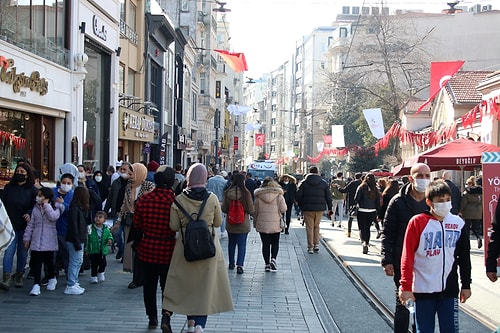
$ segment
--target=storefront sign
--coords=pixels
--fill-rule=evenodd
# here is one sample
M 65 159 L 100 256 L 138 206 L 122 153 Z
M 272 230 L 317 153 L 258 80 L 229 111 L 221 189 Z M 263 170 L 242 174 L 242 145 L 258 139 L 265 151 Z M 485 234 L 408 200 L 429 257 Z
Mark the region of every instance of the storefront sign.
M 125 139 L 139 141 L 152 141 L 154 133 L 155 125 L 153 117 L 132 110 L 120 108 L 121 124 L 120 139 Z
M 484 248 L 485 258 L 486 260 L 489 240 L 491 233 L 491 228 L 495 212 L 500 196 L 500 179 L 498 175 L 498 169 L 500 166 L 500 153 L 494 152 L 489 152 L 487 153 L 483 153 L 482 158 L 483 184 L 483 232 L 485 244 Z M 500 271 L 499 262 L 497 262 L 497 271 Z
M 10 85 L 11 83 L 14 93 L 20 93 L 22 88 L 28 88 L 32 91 L 38 92 L 42 96 L 48 94 L 48 82 L 45 78 L 41 78 L 39 71 L 34 71 L 28 76 L 23 72 L 17 74 L 17 69 L 14 65 L 14 59 L 7 59 L 0 55 L 1 63 L 0 81 Z
M 106 31 L 105 25 L 99 26 L 100 23 L 97 16 L 95 15 L 93 15 L 92 20 L 92 26 L 94 35 L 101 39 L 105 41 L 107 40 L 107 29 Z

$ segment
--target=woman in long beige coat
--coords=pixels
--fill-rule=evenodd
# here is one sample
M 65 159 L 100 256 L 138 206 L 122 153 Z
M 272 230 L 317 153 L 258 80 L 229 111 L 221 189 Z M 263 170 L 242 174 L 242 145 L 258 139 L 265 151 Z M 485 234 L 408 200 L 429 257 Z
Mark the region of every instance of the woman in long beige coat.
M 260 187 L 254 191 L 255 201 L 254 226 L 259 233 L 262 243 L 262 252 L 265 263 L 265 271 L 277 271 L 277 264 L 276 259 L 278 254 L 280 234 L 282 230 L 280 223 L 281 217 L 287 210 L 287 205 L 283 195 L 283 191 L 280 185 L 270 177 L 266 177 Z
M 234 310 L 228 275 L 226 270 L 223 252 L 216 232 L 214 232 L 214 242 L 216 246 L 216 255 L 212 258 L 190 262 L 185 260 L 182 237 L 178 236 L 171 261 L 163 296 L 161 329 L 165 333 L 172 332 L 170 325 L 170 316 L 172 312 L 188 315 L 188 332 L 197 332 L 201 332 L 205 326 L 208 315 Z M 189 213 L 197 213 L 205 197 L 208 193 L 205 187 L 207 176 L 207 170 L 203 164 L 197 163 L 189 168 L 186 179 L 187 187 L 175 200 Z M 204 209 L 200 218 L 206 221 L 211 231 L 222 224 L 222 216 L 219 202 L 216 194 L 210 193 Z M 180 231 L 180 225 L 184 231 L 189 221 L 174 203 L 170 212 L 170 228 L 175 231 Z

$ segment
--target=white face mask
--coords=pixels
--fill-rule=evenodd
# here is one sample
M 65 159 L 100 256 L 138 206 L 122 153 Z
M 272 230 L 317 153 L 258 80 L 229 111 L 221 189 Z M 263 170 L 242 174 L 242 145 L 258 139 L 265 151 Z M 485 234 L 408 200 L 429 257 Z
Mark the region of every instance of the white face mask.
M 73 187 L 72 185 L 66 184 L 61 184 L 61 186 L 60 187 L 63 192 L 68 193 Z
M 284 181 L 285 186 L 286 185 L 289 184 L 289 181 Z
M 129 177 L 128 173 L 120 173 L 120 176 L 124 179 L 129 179 Z
M 102 180 L 102 176 L 96 176 L 95 179 L 96 182 L 101 182 Z
M 42 204 L 43 202 L 43 198 L 38 196 L 37 195 L 36 199 L 35 199 L 37 204 Z
M 81 179 L 82 179 L 86 178 L 86 174 L 83 172 L 79 172 L 78 174 L 78 178 Z
M 446 216 L 450 211 L 452 207 L 451 201 L 446 201 L 448 202 L 433 202 L 434 207 L 433 210 L 436 215 L 442 217 Z
M 430 183 L 430 180 L 428 179 L 415 179 L 413 185 L 414 188 L 417 192 L 424 193 L 427 187 Z

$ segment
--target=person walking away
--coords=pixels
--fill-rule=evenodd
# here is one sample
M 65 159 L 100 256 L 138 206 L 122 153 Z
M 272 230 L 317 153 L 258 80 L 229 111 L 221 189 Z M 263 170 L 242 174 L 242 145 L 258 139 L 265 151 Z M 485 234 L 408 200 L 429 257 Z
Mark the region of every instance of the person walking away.
M 255 189 L 258 187 L 256 182 L 255 181 L 252 177 L 252 174 L 249 172 L 248 171 L 245 175 L 245 180 L 244 182 L 245 186 L 251 194 L 253 202 L 255 200 L 254 193 Z
M 91 267 L 91 274 L 90 283 L 95 284 L 105 281 L 105 269 L 107 265 L 106 257 L 109 251 L 108 246 L 113 244 L 113 239 L 112 234 L 108 227 L 104 224 L 107 218 L 107 214 L 103 211 L 99 211 L 95 213 L 94 222 L 91 226 L 91 231 L 88 236 L 88 240 L 84 251 L 89 255 Z
M 347 197 L 348 213 L 349 214 L 348 221 L 347 237 L 351 237 L 352 226 L 352 222 L 354 218 L 354 209 L 356 205 L 355 198 L 356 191 L 361 183 L 361 179 L 362 175 L 361 173 L 356 173 L 354 180 L 350 181 L 347 185 L 338 189 L 342 193 L 347 193 Z
M 339 219 L 338 222 L 338 227 L 341 228 L 341 224 L 343 219 L 344 207 L 343 208 L 344 200 L 344 195 L 339 189 L 344 187 L 347 185 L 343 179 L 343 172 L 338 172 L 335 179 L 333 179 L 330 185 L 332 194 L 332 209 L 333 213 L 332 218 L 332 226 L 335 226 L 335 222 L 336 212 L 338 212 Z
M 355 200 L 358 206 L 357 218 L 360 238 L 362 243 L 362 250 L 363 254 L 367 254 L 368 252 L 370 237 L 371 236 L 370 229 L 371 225 L 377 218 L 377 213 L 380 208 L 380 194 L 377 188 L 374 174 L 368 173 L 361 184 L 356 191 Z
M 158 282 L 160 283 L 160 287 L 163 294 L 171 259 L 175 244 L 175 239 L 176 233 L 170 229 L 170 210 L 175 197 L 172 187 L 175 180 L 175 169 L 168 167 L 163 171 L 157 171 L 154 175 L 155 188 L 152 192 L 144 194 L 138 201 L 135 206 L 133 226 L 142 236 L 137 248 L 137 254 L 140 261 L 143 272 L 143 298 L 146 314 L 149 320 L 148 324 L 148 328 L 153 329 L 158 326 L 157 291 Z
M 176 181 L 174 185 L 174 191 L 176 195 L 177 195 L 181 194 L 185 184 L 184 185 L 186 177 L 182 174 L 182 171 L 183 169 L 181 164 L 176 164 L 175 167 L 175 173 L 176 171 L 175 177 Z
M 67 279 L 67 286 L 64 293 L 68 295 L 79 295 L 84 293 L 85 289 L 80 287 L 78 277 L 81 266 L 83 262 L 84 247 L 88 236 L 88 231 L 87 227 L 89 223 L 89 193 L 87 188 L 83 186 L 77 186 L 74 191 L 73 199 L 72 199 L 69 210 L 69 216 L 66 237 L 66 241 L 69 255 Z
M 163 294 L 161 329 L 163 333 L 171 333 L 170 317 L 173 312 L 187 315 L 188 323 L 187 332 L 202 332 L 205 327 L 208 315 L 218 313 L 233 311 L 233 304 L 227 271 L 225 267 L 224 255 L 216 232 L 213 237 L 216 248 L 215 256 L 207 259 L 189 262 L 185 259 L 182 237 L 177 238 L 168 273 L 166 285 Z M 186 179 L 187 187 L 176 199 L 181 206 L 189 213 L 196 215 L 204 199 L 208 196 L 203 212 L 199 218 L 206 221 L 210 230 L 221 225 L 221 209 L 216 195 L 207 191 L 205 185 L 207 178 L 207 171 L 204 165 L 200 163 L 195 163 L 188 170 Z M 173 204 L 170 211 L 170 228 L 174 231 L 184 230 L 189 221 L 177 206 Z
M 124 246 L 123 259 L 123 270 L 127 272 L 133 272 L 133 277 L 132 282 L 129 283 L 128 288 L 133 289 L 139 286 L 142 286 L 142 271 L 139 267 L 140 263 L 135 252 L 132 248 L 132 245 L 129 241 L 129 236 L 133 220 L 133 216 L 135 207 L 135 202 L 143 195 L 150 192 L 155 188 L 155 184 L 145 180 L 147 175 L 147 168 L 141 163 L 134 163 L 131 167 L 129 175 L 129 179 L 125 189 L 124 200 L 117 220 L 111 231 L 113 231 L 119 228 L 122 222 L 124 224 L 126 245 Z M 134 269 L 137 264 L 138 269 Z
M 319 252 L 319 227 L 323 212 L 324 212 L 326 207 L 328 208 L 328 214 L 329 218 L 333 214 L 332 209 L 332 196 L 328 184 L 319 176 L 317 167 L 313 166 L 309 170 L 309 174 L 306 175 L 303 181 L 299 184 L 297 192 L 296 199 L 303 213 L 306 229 L 308 248 L 308 253 Z
M 481 236 L 483 212 L 482 207 L 482 187 L 478 186 L 473 175 L 466 180 L 466 189 L 463 194 L 460 205 L 460 209 L 458 215 L 463 218 L 466 224 L 465 232 L 470 236 L 470 230 L 476 236 L 478 249 L 482 249 L 482 240 Z
M 379 211 L 378 212 L 378 220 L 383 221 L 389 203 L 392 198 L 393 197 L 398 193 L 400 189 L 398 181 L 392 179 L 388 181 L 387 185 L 381 195 L 382 197 L 382 205 Z M 377 238 L 378 239 L 382 236 L 382 231 L 378 230 L 376 239 Z
M 12 177 L 1 193 L 1 199 L 12 224 L 15 233 L 15 237 L 5 251 L 3 259 L 3 276 L 0 285 L 0 289 L 9 290 L 10 286 L 11 278 L 15 278 L 15 288 L 23 288 L 23 277 L 27 259 L 27 250 L 25 247 L 23 239 L 26 227 L 30 220 L 33 207 L 35 204 L 38 190 L 34 185 L 34 177 L 32 169 L 28 163 L 24 162 L 17 165 L 15 169 Z M 14 256 L 17 255 L 16 269 L 15 274 L 12 275 Z
M 217 172 L 215 176 L 209 178 L 207 182 L 207 189 L 215 194 L 219 200 L 219 203 L 222 203 L 224 190 L 226 188 L 227 182 L 224 178 L 222 172 L 226 171 L 221 171 L 221 174 Z M 227 234 L 225 226 L 226 222 L 226 217 L 224 212 L 222 218 L 222 223 L 220 229 L 220 238 L 224 238 L 227 237 Z
M 487 253 L 486 260 L 486 275 L 491 282 L 496 282 L 498 278 L 497 267 L 497 260 L 500 255 L 500 205 L 497 203 L 494 214 L 494 217 L 492 222 L 491 233 L 489 240 Z
M 414 301 L 414 305 L 417 331 L 424 333 L 433 333 L 435 329 L 435 318 L 437 313 L 439 322 L 440 332 L 459 332 L 458 311 L 458 301 L 463 304 L 471 295 L 470 285 L 471 278 L 470 243 L 465 223 L 462 219 L 450 212 L 452 206 L 450 189 L 443 180 L 438 180 L 431 183 L 426 191 L 426 203 L 430 208 L 430 212 L 424 212 L 413 217 L 408 224 L 404 239 L 401 263 L 401 285 L 399 293 L 400 301 L 404 304 L 409 301 Z M 461 287 L 459 291 L 459 279 L 457 269 L 460 273 Z
M 243 174 L 237 174 L 233 176 L 231 185 L 223 194 L 223 198 L 221 207 L 222 211 L 227 214 L 227 222 L 226 229 L 228 233 L 228 245 L 229 269 L 234 269 L 236 265 L 237 274 L 244 274 L 244 263 L 246 251 L 247 236 L 251 229 L 250 222 L 250 214 L 254 214 L 254 206 L 251 194 L 245 186 L 245 178 Z M 235 222 L 241 224 L 232 224 L 232 219 L 230 207 L 232 201 L 240 201 L 244 215 L 244 220 Z M 236 246 L 238 248 L 238 252 L 235 266 L 235 262 Z
M 49 188 L 43 187 L 38 190 L 36 198 L 36 203 L 33 208 L 30 221 L 26 228 L 23 238 L 25 248 L 31 251 L 30 267 L 35 281 L 29 295 L 36 296 L 40 295 L 41 276 L 42 264 L 46 266 L 48 282 L 47 290 L 51 291 L 55 290 L 57 283 L 54 273 L 54 255 L 58 248 L 56 224 L 61 214 L 65 209 L 63 203 L 55 203 L 53 191 Z
M 429 209 L 425 200 L 425 191 L 430 181 L 431 176 L 429 167 L 425 164 L 421 163 L 417 163 L 411 167 L 408 183 L 402 187 L 400 191 L 389 202 L 383 221 L 383 228 L 381 240 L 381 261 L 384 271 L 387 276 L 392 276 L 395 284 L 396 304 L 394 319 L 394 333 L 407 333 L 410 321 L 410 314 L 407 308 L 401 302 L 398 294 L 399 290 L 401 274 L 400 267 L 404 236 L 409 221 L 412 217 Z
M 451 177 L 451 173 L 448 171 L 444 171 L 442 175 L 442 178 L 450 188 L 451 192 L 452 202 L 452 206 L 451 213 L 455 215 L 457 215 L 460 210 L 461 194 L 461 192 L 459 188 L 452 182 Z
M 118 219 L 121 208 L 124 201 L 125 191 L 128 181 L 133 174 L 131 164 L 128 162 L 122 162 L 118 170 L 119 177 L 111 183 L 111 187 L 105 204 L 104 211 L 113 219 L 114 223 L 112 230 L 113 237 L 118 247 L 118 251 L 115 257 L 118 261 L 123 258 L 124 246 L 125 242 L 124 235 L 124 224 L 119 224 L 119 226 L 114 227 Z
M 281 229 L 280 222 L 282 214 L 292 208 L 287 203 L 283 195 L 283 191 L 279 184 L 275 182 L 272 178 L 266 177 L 262 183 L 261 187 L 255 190 L 255 210 L 253 223 L 255 228 L 259 233 L 262 243 L 262 253 L 265 264 L 265 272 L 273 271 L 277 271 L 277 257 L 279 249 L 279 242 Z
M 287 207 L 285 215 L 285 234 L 289 234 L 289 230 L 291 221 L 292 208 L 293 209 L 296 197 L 297 186 L 296 185 L 296 180 L 292 175 L 285 174 L 280 177 L 279 183 L 284 193 L 284 197 Z

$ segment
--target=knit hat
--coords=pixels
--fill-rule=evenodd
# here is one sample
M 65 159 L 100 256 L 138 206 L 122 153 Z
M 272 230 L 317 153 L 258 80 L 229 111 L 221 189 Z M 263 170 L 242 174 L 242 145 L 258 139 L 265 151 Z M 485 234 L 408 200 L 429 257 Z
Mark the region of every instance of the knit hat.
M 207 169 L 206 168 L 203 164 L 199 163 L 195 163 L 189 168 L 186 176 L 187 188 L 198 188 L 205 187 L 208 175 Z
M 147 170 L 152 172 L 156 172 L 159 166 L 159 163 L 153 160 L 151 161 L 147 164 Z
M 175 180 L 175 171 L 174 169 L 170 167 L 166 167 L 163 171 L 157 171 L 154 176 L 154 179 L 156 186 L 161 187 L 168 188 L 172 188 L 173 185 Z

